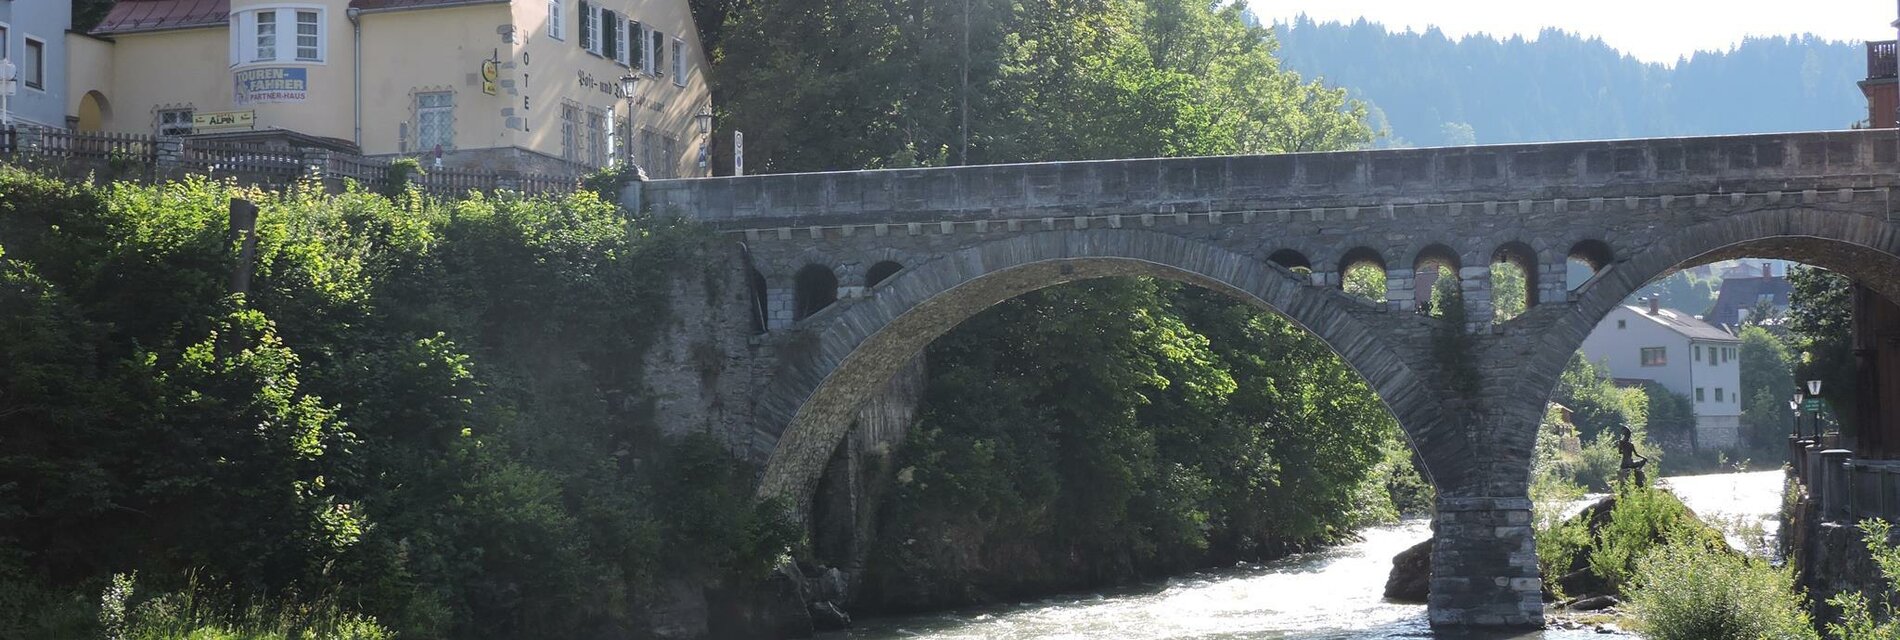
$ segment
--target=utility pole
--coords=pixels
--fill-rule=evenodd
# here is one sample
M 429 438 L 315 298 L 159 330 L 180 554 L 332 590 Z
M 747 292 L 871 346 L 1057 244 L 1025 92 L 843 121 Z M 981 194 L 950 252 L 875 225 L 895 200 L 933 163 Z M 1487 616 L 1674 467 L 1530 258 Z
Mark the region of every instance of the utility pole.
M 970 56 L 969 45 L 971 26 L 971 0 L 963 0 L 964 22 L 963 26 L 960 103 L 960 117 L 961 115 L 959 165 L 968 165 L 969 126 L 969 110 L 968 101 Z

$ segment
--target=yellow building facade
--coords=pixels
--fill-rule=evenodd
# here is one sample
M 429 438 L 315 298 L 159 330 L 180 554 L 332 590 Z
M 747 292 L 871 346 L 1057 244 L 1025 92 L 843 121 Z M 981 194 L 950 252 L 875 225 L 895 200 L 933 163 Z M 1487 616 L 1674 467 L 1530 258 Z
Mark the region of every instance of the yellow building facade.
M 81 129 L 229 139 L 285 145 L 324 147 L 372 156 L 409 156 L 450 168 L 572 174 L 633 159 L 652 179 L 709 175 L 708 149 L 711 106 L 706 59 L 686 0 L 120 0 L 92 35 L 70 35 L 69 105 Z M 622 77 L 635 77 L 632 95 L 622 90 Z

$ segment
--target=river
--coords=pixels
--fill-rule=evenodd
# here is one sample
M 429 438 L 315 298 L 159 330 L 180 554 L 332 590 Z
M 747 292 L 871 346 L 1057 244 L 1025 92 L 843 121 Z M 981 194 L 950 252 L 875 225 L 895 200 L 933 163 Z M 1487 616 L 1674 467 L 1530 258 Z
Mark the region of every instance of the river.
M 1430 536 L 1428 521 L 1415 520 L 1363 530 L 1362 541 L 1257 565 L 1246 565 L 1176 577 L 1160 583 L 1011 605 L 931 615 L 865 620 L 850 631 L 819 635 L 828 640 L 1065 640 L 1086 638 L 1240 640 L 1264 639 L 1315 640 L 1431 638 L 1424 606 L 1386 602 L 1381 594 L 1392 556 Z M 1667 478 L 1665 482 L 1697 513 L 1726 520 L 1760 523 L 1772 535 L 1780 498 L 1782 472 L 1767 472 Z M 1507 637 L 1535 640 L 1632 637 L 1626 635 L 1554 629 Z M 1756 541 L 1735 539 L 1739 547 Z

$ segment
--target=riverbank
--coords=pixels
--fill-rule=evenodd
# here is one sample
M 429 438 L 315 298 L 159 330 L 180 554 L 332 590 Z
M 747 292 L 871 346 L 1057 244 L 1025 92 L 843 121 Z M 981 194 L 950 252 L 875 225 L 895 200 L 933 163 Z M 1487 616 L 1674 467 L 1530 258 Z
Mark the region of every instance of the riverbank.
M 1157 583 L 1056 597 L 1028 602 L 923 615 L 861 620 L 856 629 L 817 636 L 829 640 L 889 640 L 898 638 L 1019 640 L 1106 637 L 1143 639 L 1219 637 L 1232 639 L 1277 638 L 1308 640 L 1409 638 L 1432 637 L 1423 605 L 1387 602 L 1380 594 L 1392 556 L 1430 536 L 1428 520 L 1415 519 L 1363 530 L 1359 541 L 1266 563 L 1193 573 Z M 1736 548 L 1757 549 L 1757 541 L 1738 538 L 1737 531 L 1775 531 L 1782 474 L 1775 472 L 1672 477 L 1663 480 L 1691 508 L 1708 520 L 1722 522 Z M 1548 629 L 1515 637 L 1530 640 L 1637 637 L 1593 628 L 1563 629 L 1559 620 Z M 1574 620 L 1595 622 L 1600 616 Z

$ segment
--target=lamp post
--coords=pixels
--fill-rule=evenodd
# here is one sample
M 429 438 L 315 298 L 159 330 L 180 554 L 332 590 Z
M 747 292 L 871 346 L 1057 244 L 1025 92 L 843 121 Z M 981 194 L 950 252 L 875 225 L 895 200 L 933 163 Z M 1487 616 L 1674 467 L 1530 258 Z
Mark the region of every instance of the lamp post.
M 1819 420 L 1819 406 L 1821 395 L 1822 381 L 1818 379 L 1812 379 L 1805 382 L 1809 400 L 1809 410 L 1805 413 L 1809 415 L 1811 430 L 1815 439 L 1819 441 L 1821 427 Z
M 706 176 L 710 177 L 712 173 L 710 159 L 710 150 L 711 136 L 714 114 L 710 105 L 706 105 L 701 108 L 694 117 L 702 139 L 699 151 L 699 167 L 705 171 Z
M 636 129 L 634 125 L 635 117 L 634 95 L 640 79 L 637 74 L 629 72 L 621 77 L 618 84 L 621 93 L 627 104 L 628 118 L 624 156 L 628 165 L 637 167 L 633 161 L 633 146 Z
M 1791 409 L 1794 413 L 1794 434 L 1797 439 L 1801 437 L 1801 407 L 1805 397 L 1805 393 L 1801 388 L 1797 387 L 1789 404 Z

